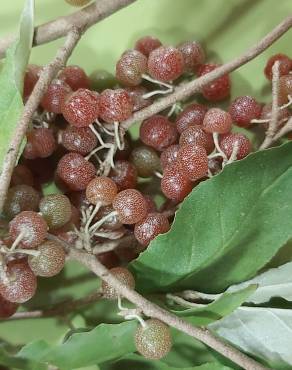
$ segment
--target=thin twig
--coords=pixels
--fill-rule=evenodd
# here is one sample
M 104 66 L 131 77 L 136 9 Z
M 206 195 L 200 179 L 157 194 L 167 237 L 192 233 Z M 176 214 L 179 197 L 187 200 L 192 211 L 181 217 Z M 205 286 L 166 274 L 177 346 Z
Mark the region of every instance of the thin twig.
M 260 148 L 262 150 L 267 148 L 271 146 L 272 144 L 280 139 L 288 133 L 292 131 L 292 118 L 290 118 L 284 126 L 271 138 L 270 139 L 270 140 L 263 143 Z
M 64 44 L 58 51 L 54 60 L 43 69 L 39 79 L 24 108 L 22 115 L 14 132 L 6 155 L 3 162 L 3 168 L 0 177 L 0 214 L 1 214 L 12 174 L 17 158 L 18 153 L 24 136 L 31 121 L 34 113 L 37 109 L 46 90 L 57 73 L 66 63 L 81 36 L 81 30 L 77 28 L 73 28 L 68 34 Z
M 279 102 L 279 80 L 280 76 L 279 65 L 279 61 L 276 61 L 273 66 L 272 69 L 272 105 L 271 116 L 269 120 L 268 128 L 266 132 L 266 136 L 263 143 L 262 144 L 259 149 L 260 150 L 264 148 L 269 146 L 269 145 L 272 141 L 272 139 L 275 134 L 278 125 L 279 107 L 278 100 Z
M 69 257 L 78 261 L 85 266 L 110 285 L 120 294 L 134 304 L 143 311 L 146 316 L 156 318 L 177 329 L 195 338 L 204 343 L 246 370 L 264 370 L 268 368 L 263 366 L 243 353 L 227 344 L 217 337 L 212 334 L 209 330 L 202 328 L 196 327 L 155 304 L 149 301 L 133 290 L 124 285 L 116 278 L 93 256 L 72 248 L 69 251 Z
M 22 312 L 15 313 L 14 315 L 7 319 L 0 320 L 1 321 L 21 320 L 25 319 L 44 318 L 67 315 L 67 314 L 72 312 L 83 307 L 96 302 L 102 298 L 102 294 L 98 292 L 94 292 L 80 299 L 67 301 L 58 304 L 54 306 L 49 309 L 43 310 L 38 310 Z
M 33 46 L 44 44 L 65 36 L 66 36 L 73 26 L 86 30 L 94 24 L 108 17 L 117 11 L 136 1 L 137 0 L 96 0 L 94 3 L 80 10 L 66 16 L 63 16 L 35 28 Z M 0 58 L 4 57 L 6 49 L 8 48 L 15 39 L 15 35 L 10 35 L 0 40 Z
M 121 123 L 121 126 L 126 130 L 134 124 L 162 111 L 179 101 L 181 101 L 189 97 L 195 93 L 201 90 L 203 86 L 226 74 L 231 72 L 253 59 L 265 50 L 291 28 L 292 24 L 292 16 L 289 16 L 277 26 L 260 41 L 241 56 L 236 58 L 229 62 L 217 68 L 209 73 L 189 82 L 176 87 L 173 93 L 165 97 L 158 100 L 151 105 L 137 112 L 127 120 Z

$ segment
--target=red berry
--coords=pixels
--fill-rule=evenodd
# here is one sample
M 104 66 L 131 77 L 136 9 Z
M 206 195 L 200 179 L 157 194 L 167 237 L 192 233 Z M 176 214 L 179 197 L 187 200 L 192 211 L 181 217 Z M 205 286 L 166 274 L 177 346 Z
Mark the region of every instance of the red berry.
M 24 89 L 23 94 L 24 98 L 26 98 L 30 95 L 34 88 L 39 78 L 40 73 L 42 69 L 42 67 L 41 66 L 30 64 L 32 65 L 28 65 L 24 80 Z
M 136 86 L 134 87 L 127 87 L 126 90 L 130 97 L 132 101 L 133 105 L 133 112 L 135 112 L 150 105 L 152 103 L 152 99 L 150 98 L 145 99 L 143 96 L 149 92 L 145 87 L 141 86 Z
M 148 60 L 148 71 L 151 77 L 160 81 L 170 82 L 180 77 L 184 70 L 184 61 L 183 54 L 179 50 L 174 47 L 170 46 L 161 46 L 150 53 Z
M 163 169 L 169 165 L 173 163 L 177 160 L 177 157 L 178 151 L 180 147 L 179 145 L 171 145 L 162 152 L 160 158 L 160 162 Z
M 122 89 L 118 89 L 114 90 L 106 89 L 101 93 L 99 101 L 100 112 L 100 116 L 104 121 L 108 123 L 119 122 L 123 121 L 129 118 L 133 111 L 133 103 L 130 96 L 126 90 Z
M 172 200 L 177 202 L 181 202 L 191 191 L 193 187 L 193 183 L 189 180 L 179 164 L 175 163 L 167 166 L 164 170 L 163 177 L 161 183 L 161 189 L 164 195 L 168 198 Z
M 201 104 L 194 103 L 194 104 L 189 105 L 177 116 L 176 121 L 175 121 L 178 132 L 181 133 L 186 129 L 191 126 L 198 125 L 202 125 L 204 117 L 208 109 L 207 107 Z
M 80 154 L 76 153 L 68 153 L 61 158 L 58 164 L 57 169 L 57 176 L 72 190 L 76 191 L 81 190 L 85 190 L 88 184 L 95 176 L 96 170 L 93 164 L 84 159 Z
M 18 308 L 18 304 L 14 303 L 11 302 L 7 300 L 0 295 L 0 317 L 1 319 L 10 317 L 16 312 Z
M 136 50 L 128 50 L 121 56 L 116 65 L 116 77 L 119 82 L 126 86 L 135 86 L 139 85 L 142 81 L 142 74 L 146 73 L 147 67 L 147 58 L 140 52 Z
M 134 224 L 142 220 L 146 216 L 147 212 L 147 205 L 145 200 L 142 194 L 138 191 L 134 189 L 128 189 L 119 193 L 116 197 L 113 202 L 113 208 L 118 212 L 118 216 L 120 220 L 123 224 Z
M 176 142 L 177 138 L 177 132 L 175 127 L 173 123 L 171 122 L 165 117 L 161 115 L 155 115 L 143 121 L 140 127 L 140 138 L 144 144 L 152 147 L 157 150 L 162 151 L 168 147 Z
M 235 145 L 238 146 L 237 152 L 236 159 L 240 160 L 247 156 L 251 151 L 251 143 L 249 139 L 243 134 L 235 133 L 228 133 L 230 134 L 225 134 L 220 137 L 220 147 L 222 151 L 226 154 L 227 158 L 230 158 L 233 152 Z
M 229 112 L 233 121 L 240 127 L 247 127 L 251 125 L 251 120 L 260 118 L 262 107 L 253 97 L 249 96 L 242 96 L 235 99 L 231 104 L 229 108 Z
M 187 177 L 192 181 L 196 181 L 206 176 L 208 172 L 208 159 L 206 151 L 203 147 L 191 144 L 187 144 L 182 146 L 179 150 L 178 154 L 178 158 L 177 160 Z
M 148 195 L 144 195 L 144 198 L 147 204 L 147 214 L 150 213 L 157 212 L 157 207 L 152 197 Z
M 18 164 L 14 169 L 12 174 L 10 186 L 20 185 L 24 185 L 33 186 L 34 182 L 33 175 L 31 171 L 27 166 L 20 164 Z
M 27 301 L 33 297 L 35 293 L 37 286 L 37 281 L 35 276 L 25 260 L 13 260 L 7 264 L 7 270 L 6 274 L 8 278 L 4 280 L 0 280 L 0 293 L 3 297 L 5 299 L 11 302 L 18 303 L 23 303 Z
M 226 74 L 216 79 L 202 88 L 202 93 L 205 99 L 206 99 L 212 102 L 220 101 L 226 98 L 230 95 L 230 79 L 228 74 Z M 199 66 L 197 72 L 199 77 L 204 75 L 212 71 L 220 66 L 219 64 L 206 64 Z
M 97 93 L 86 89 L 80 89 L 68 95 L 65 101 L 62 106 L 62 112 L 65 119 L 72 125 L 78 127 L 84 127 L 88 126 L 94 122 L 98 118 L 99 112 L 99 97 Z
M 110 205 L 117 194 L 118 190 L 117 186 L 114 181 L 107 177 L 103 176 L 99 176 L 90 181 L 86 189 L 86 196 L 89 202 L 95 205 L 100 204 L 106 206 L 106 205 Z
M 127 189 L 135 188 L 137 184 L 137 171 L 135 167 L 130 162 L 123 160 L 119 160 L 115 162 L 115 168 L 112 169 L 109 175 L 110 179 L 114 181 L 117 186 L 119 191 Z
M 115 253 L 114 251 L 108 251 L 110 252 L 99 253 L 96 257 L 106 268 L 111 269 L 118 266 L 120 263 L 119 259 Z
M 147 246 L 154 238 L 160 234 L 166 233 L 170 228 L 168 220 L 163 214 L 159 213 L 149 213 L 144 219 L 136 224 L 134 230 L 134 234 L 139 243 L 143 245 L 143 246 Z
M 191 126 L 182 132 L 180 137 L 179 144 L 182 146 L 188 144 L 198 145 L 204 147 L 207 152 L 207 154 L 210 154 L 214 149 L 214 143 L 213 138 L 211 134 L 204 131 L 202 127 L 202 126 L 197 125 L 195 126 Z
M 72 92 L 70 86 L 63 81 L 61 80 L 54 80 L 50 85 L 41 102 L 41 106 L 46 110 L 49 112 L 52 112 L 57 114 L 61 114 L 62 110 L 61 108 L 68 94 Z
M 151 52 L 156 49 L 160 47 L 162 44 L 159 39 L 155 38 L 151 36 L 144 36 L 136 41 L 135 48 L 135 49 L 139 51 L 147 57 L 148 57 Z
M 89 89 L 89 80 L 84 70 L 78 66 L 77 66 L 71 65 L 73 66 L 68 66 L 63 69 L 59 75 L 59 79 L 61 79 L 67 83 L 71 88 L 74 92 L 75 91 L 79 89 Z
M 19 235 L 22 234 L 22 238 L 19 244 L 20 246 L 28 249 L 32 249 L 42 243 L 46 236 L 48 227 L 46 221 L 37 213 L 33 211 L 23 211 L 13 218 L 9 225 L 9 231 L 12 241 L 16 240 Z
M 185 68 L 186 72 L 194 72 L 198 66 L 204 63 L 205 59 L 205 53 L 202 47 L 198 42 L 194 41 L 187 41 L 178 45 L 178 49 L 182 52 L 184 60 Z
M 65 130 L 61 131 L 61 142 L 64 147 L 69 151 L 73 151 L 78 153 L 82 155 L 85 155 L 91 152 L 97 145 L 97 138 L 90 128 L 86 127 L 80 127 L 80 128 L 72 126 L 68 126 Z
M 279 60 L 279 74 L 280 76 L 287 75 L 291 69 L 292 67 L 292 62 L 290 58 L 286 55 L 284 54 L 276 54 L 269 58 L 265 67 L 264 72 L 267 79 L 272 80 L 272 68 L 275 62 Z
M 271 119 L 272 107 L 272 103 L 267 103 L 269 104 L 265 104 L 262 109 L 261 116 L 260 118 L 263 119 L 267 120 Z M 284 109 L 280 109 L 278 112 L 278 121 L 285 120 L 283 119 L 287 119 L 290 117 L 290 113 L 289 109 L 285 108 Z
M 219 108 L 212 108 L 210 109 L 209 109 L 204 118 L 203 123 L 203 127 L 206 132 L 213 133 L 218 133 L 222 134 L 227 133 L 231 130 L 232 123 L 232 119 L 229 113 Z
M 52 130 L 45 128 L 38 128 L 32 130 L 27 133 L 27 141 L 26 146 L 24 150 L 23 156 L 27 159 L 44 158 L 50 157 L 57 148 L 57 144 L 54 136 Z

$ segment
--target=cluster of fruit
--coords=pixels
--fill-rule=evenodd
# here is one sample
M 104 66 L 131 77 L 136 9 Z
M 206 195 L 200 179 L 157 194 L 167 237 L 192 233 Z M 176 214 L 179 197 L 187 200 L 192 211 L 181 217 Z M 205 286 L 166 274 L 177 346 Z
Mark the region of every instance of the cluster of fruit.
M 247 128 L 257 122 L 267 124 L 271 116 L 272 104 L 263 105 L 250 96 L 241 96 L 232 101 L 227 111 L 210 105 L 230 97 L 231 84 L 229 76 L 225 75 L 203 87 L 200 95 L 205 103 L 176 103 L 170 111 L 146 119 L 141 123 L 139 137 L 135 140 L 121 130 L 120 123 L 131 117 L 133 113 L 150 105 L 155 97 L 174 92 L 174 83 L 179 84 L 182 78 L 205 75 L 220 65 L 205 63 L 205 53 L 201 45 L 196 41 L 182 43 L 176 47 L 165 46 L 156 38 L 146 36 L 137 41 L 134 48 L 123 53 L 117 63 L 115 77 L 104 71 L 96 71 L 89 78 L 79 66 L 69 66 L 63 69 L 48 88 L 27 134 L 27 142 L 22 156 L 14 171 L 1 222 L 0 259 L 0 317 L 10 317 L 19 305 L 33 297 L 37 286 L 37 276 L 50 277 L 59 273 L 64 266 L 66 253 L 62 244 L 57 238 L 97 256 L 119 278 L 124 274 L 132 277 L 124 282 L 133 288 L 134 279 L 124 267 L 116 267 L 136 257 L 138 252 L 146 248 L 155 237 L 169 230 L 173 215 L 172 211 L 190 193 L 194 186 L 221 171 L 225 165 L 248 155 L 251 150 L 251 143 L 244 134 L 231 132 L 232 125 Z M 290 115 L 289 107 L 292 91 L 292 61 L 285 55 L 279 54 L 269 59 L 265 69 L 266 76 L 271 81 L 274 62 L 279 61 L 279 101 L 282 105 L 280 109 L 279 124 L 286 122 Z M 35 65 L 30 65 L 25 76 L 24 100 L 28 98 L 37 82 L 42 68 Z M 150 330 L 149 338 L 159 332 L 161 327 L 166 345 L 158 344 L 163 350 L 154 350 L 157 359 L 169 351 L 171 341 L 168 330 L 163 324 L 153 320 L 148 328 L 154 323 L 154 334 Z M 119 248 L 100 253 L 100 247 L 109 241 L 121 240 L 126 236 L 131 236 L 134 241 L 133 248 Z M 64 194 L 42 195 L 43 184 L 54 181 Z M 137 347 L 144 355 L 149 357 L 143 335 L 146 331 L 139 327 L 136 339 Z M 109 286 L 103 286 L 104 297 L 114 298 Z M 164 202 L 158 211 L 156 195 L 164 196 Z M 149 189 L 149 182 L 153 185 L 150 194 L 143 194 L 143 189 Z

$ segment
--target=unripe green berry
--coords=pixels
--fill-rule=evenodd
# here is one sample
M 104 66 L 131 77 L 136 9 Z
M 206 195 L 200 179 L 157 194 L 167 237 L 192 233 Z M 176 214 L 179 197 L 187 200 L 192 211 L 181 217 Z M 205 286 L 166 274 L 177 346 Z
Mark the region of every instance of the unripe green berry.
M 159 320 L 155 319 L 150 319 L 146 321 L 146 327 L 138 326 L 135 335 L 135 343 L 137 351 L 141 354 L 148 359 L 158 360 L 164 357 L 168 354 L 171 349 L 172 345 L 172 340 L 170 331 L 169 327 Z
M 62 194 L 52 194 L 54 195 L 49 195 L 41 199 L 39 207 L 43 217 L 47 223 L 50 229 L 54 229 L 59 228 L 65 225 L 70 219 L 72 214 L 71 205 L 70 201 L 68 197 Z

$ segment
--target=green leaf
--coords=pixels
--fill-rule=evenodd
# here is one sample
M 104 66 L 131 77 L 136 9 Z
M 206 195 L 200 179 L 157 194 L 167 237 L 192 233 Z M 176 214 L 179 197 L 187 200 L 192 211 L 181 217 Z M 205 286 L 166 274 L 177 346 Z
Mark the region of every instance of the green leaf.
M 222 365 L 217 363 L 207 363 L 203 365 L 199 366 L 189 367 L 173 367 L 167 365 L 161 361 L 153 360 L 148 360 L 136 354 L 132 354 L 127 356 L 126 356 L 114 363 L 106 364 L 101 366 L 101 370 L 117 370 L 126 369 L 152 370 L 231 370 L 231 368 Z
M 0 170 L 1 172 L 3 162 L 9 146 L 10 141 L 23 109 L 23 103 L 22 98 L 24 74 L 28 63 L 33 40 L 34 26 L 34 0 L 27 0 L 21 17 L 19 36 L 19 39 L 7 50 L 6 59 L 0 74 L 0 129 L 1 133 L 0 142 Z
M 284 309 L 277 309 L 253 307 L 242 307 L 237 309 L 234 313 L 217 322 L 210 324 L 208 327 L 219 335 L 240 348 L 241 350 L 249 353 L 268 362 L 273 369 L 291 369 L 292 363 L 292 353 L 291 349 L 292 337 L 292 310 Z
M 245 301 L 249 303 L 259 304 L 267 302 L 274 297 L 280 297 L 292 302 L 292 262 L 291 262 L 279 267 L 270 269 L 263 273 L 248 281 L 232 286 L 228 288 L 227 292 L 234 292 L 247 286 L 250 284 L 258 284 L 258 287 L 254 293 L 249 296 Z
M 182 317 L 187 317 L 191 323 L 197 326 L 207 325 L 213 322 L 221 319 L 225 316 L 231 313 L 243 303 L 247 300 L 250 295 L 256 290 L 257 286 L 254 284 L 236 292 L 232 293 L 225 292 L 215 301 L 207 305 L 202 304 L 198 304 L 198 306 L 187 309 L 179 310 L 171 310 L 175 315 Z
M 135 329 L 137 324 L 133 321 L 129 321 L 119 324 L 101 324 L 89 332 L 74 334 L 64 343 L 58 346 L 54 347 L 44 356 L 43 361 L 47 361 L 63 369 L 69 370 L 85 366 L 102 363 L 108 361 L 114 360 L 124 355 L 131 353 L 135 351 L 135 347 L 133 338 Z
M 292 235 L 292 202 L 287 201 L 290 197 L 292 185 L 292 142 L 279 147 L 255 153 L 242 160 L 229 165 L 218 175 L 202 183 L 194 189 L 181 205 L 176 215 L 171 231 L 156 238 L 139 258 L 131 263 L 131 267 L 136 276 L 138 289 L 146 291 L 167 291 L 190 288 L 210 292 L 222 291 L 231 285 L 250 278 L 272 258 L 279 249 Z
M 25 358 L 17 357 L 10 355 L 2 348 L 0 348 L 0 365 L 6 366 L 10 369 L 14 368 L 16 369 L 31 370 L 45 370 L 47 369 L 47 365 L 38 363 L 38 362 L 33 359 L 29 359 Z

